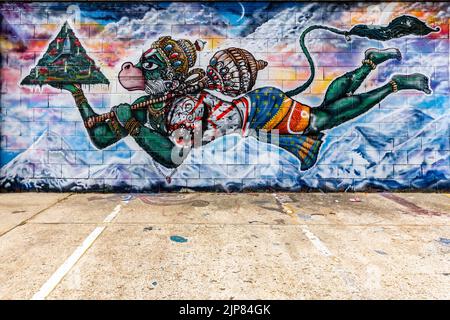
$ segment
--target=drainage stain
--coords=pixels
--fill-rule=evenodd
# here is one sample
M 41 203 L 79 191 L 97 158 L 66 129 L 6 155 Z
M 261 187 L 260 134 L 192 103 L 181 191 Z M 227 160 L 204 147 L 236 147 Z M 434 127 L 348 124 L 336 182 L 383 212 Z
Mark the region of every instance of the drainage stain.
M 209 202 L 208 201 L 200 200 L 193 200 L 191 204 L 191 206 L 196 207 L 205 207 L 209 205 Z
M 175 236 L 170 236 L 170 240 L 176 242 L 180 243 L 184 243 L 188 241 L 187 239 L 181 236 L 173 235 Z

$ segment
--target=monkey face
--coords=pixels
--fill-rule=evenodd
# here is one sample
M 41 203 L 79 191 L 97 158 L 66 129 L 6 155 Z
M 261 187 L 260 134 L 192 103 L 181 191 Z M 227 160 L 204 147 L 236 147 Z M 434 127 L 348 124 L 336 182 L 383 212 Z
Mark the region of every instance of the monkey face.
M 148 49 L 141 57 L 139 62 L 134 65 L 130 61 L 123 64 L 118 76 L 119 81 L 124 88 L 130 91 L 139 90 L 144 90 L 149 94 L 156 95 L 160 95 L 177 87 L 178 85 L 178 81 L 174 79 L 173 73 L 157 49 Z
M 136 67 L 130 62 L 125 62 L 122 66 L 118 76 L 119 81 L 122 86 L 126 89 L 130 91 L 139 90 L 145 90 L 145 80 L 144 75 L 140 68 Z

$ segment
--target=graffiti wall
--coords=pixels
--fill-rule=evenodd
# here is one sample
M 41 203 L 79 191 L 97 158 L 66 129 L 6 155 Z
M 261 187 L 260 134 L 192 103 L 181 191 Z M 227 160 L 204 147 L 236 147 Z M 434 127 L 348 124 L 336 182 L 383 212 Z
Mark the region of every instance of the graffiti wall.
M 0 187 L 2 191 L 40 190 L 45 191 L 109 191 L 216 190 L 234 191 L 249 190 L 424 190 L 437 191 L 450 189 L 449 33 L 450 7 L 448 3 L 388 3 L 200 2 L 34 3 L 1 3 L 1 114 Z

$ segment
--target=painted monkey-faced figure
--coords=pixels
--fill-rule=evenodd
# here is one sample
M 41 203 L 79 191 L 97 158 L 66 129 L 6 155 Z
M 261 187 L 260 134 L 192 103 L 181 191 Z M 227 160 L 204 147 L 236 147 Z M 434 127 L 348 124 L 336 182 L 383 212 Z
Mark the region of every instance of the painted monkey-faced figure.
M 192 69 L 196 61 L 196 45 L 187 40 L 174 40 L 169 37 L 161 37 L 141 57 L 139 62 L 135 64 L 128 62 L 123 65 L 118 77 L 122 86 L 129 90 L 143 90 L 148 94 L 138 99 L 132 104 L 121 104 L 112 108 L 112 111 L 104 116 L 96 114 L 90 106 L 79 85 L 64 85 L 63 88 L 72 92 L 91 139 L 95 146 L 101 149 L 110 146 L 129 134 L 152 157 L 158 162 L 167 167 L 177 167 L 186 156 L 191 147 L 207 143 L 224 134 L 238 131 L 244 135 L 262 130 L 268 132 L 276 130 L 280 134 L 278 144 L 299 158 L 302 170 L 308 169 L 316 162 L 324 131 L 333 128 L 366 112 L 389 95 L 398 91 L 410 89 L 430 94 L 429 79 L 421 74 L 395 75 L 383 86 L 361 94 L 354 94 L 369 74 L 380 64 L 392 59 L 401 60 L 401 53 L 395 48 L 382 50 L 374 49 L 366 49 L 361 66 L 337 78 L 329 85 L 322 103 L 317 107 L 312 108 L 293 99 L 290 94 L 273 87 L 265 87 L 252 90 L 232 99 L 220 99 L 213 92 L 195 84 L 189 78 L 196 73 Z M 151 104 L 146 105 L 148 99 L 153 99 Z M 134 108 L 145 104 L 147 108 Z M 188 86 L 197 90 L 185 90 Z M 178 91 L 184 94 L 171 94 Z M 95 121 L 91 119 L 98 119 L 106 121 Z

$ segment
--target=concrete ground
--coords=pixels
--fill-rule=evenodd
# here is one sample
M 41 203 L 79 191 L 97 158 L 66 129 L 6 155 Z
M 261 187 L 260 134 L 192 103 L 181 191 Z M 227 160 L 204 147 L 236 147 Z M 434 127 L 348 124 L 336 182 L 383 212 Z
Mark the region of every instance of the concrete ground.
M 0 299 L 281 299 L 450 299 L 450 194 L 369 193 L 275 193 L 220 194 L 202 193 L 141 194 L 66 194 L 19 193 L 0 195 Z

